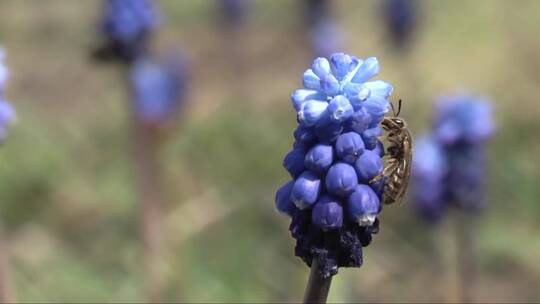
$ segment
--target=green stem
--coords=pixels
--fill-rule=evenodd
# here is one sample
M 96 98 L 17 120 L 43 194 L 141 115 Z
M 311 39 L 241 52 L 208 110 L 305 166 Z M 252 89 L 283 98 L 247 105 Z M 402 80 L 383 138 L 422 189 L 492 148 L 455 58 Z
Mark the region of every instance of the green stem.
M 163 283 L 160 268 L 160 262 L 162 255 L 161 240 L 162 206 L 160 172 L 157 156 L 157 147 L 152 137 L 142 126 L 136 123 L 134 140 L 135 148 L 135 160 L 137 168 L 137 177 L 139 194 L 140 210 L 140 227 L 141 231 L 142 251 L 144 262 L 144 279 L 146 299 L 150 303 L 155 303 L 161 300 L 162 287 Z
M 468 303 L 472 302 L 474 298 L 473 293 L 477 272 L 475 260 L 475 251 L 474 240 L 475 226 L 474 224 L 475 220 L 472 216 L 465 214 L 460 214 L 457 218 L 455 230 L 456 234 L 457 250 L 457 260 L 459 281 L 458 290 L 458 300 L 462 303 Z
M 312 263 L 309 277 L 305 292 L 303 303 L 326 303 L 329 291 L 331 284 L 332 277 L 324 278 L 320 275 L 319 267 L 320 267 L 317 259 L 313 259 Z

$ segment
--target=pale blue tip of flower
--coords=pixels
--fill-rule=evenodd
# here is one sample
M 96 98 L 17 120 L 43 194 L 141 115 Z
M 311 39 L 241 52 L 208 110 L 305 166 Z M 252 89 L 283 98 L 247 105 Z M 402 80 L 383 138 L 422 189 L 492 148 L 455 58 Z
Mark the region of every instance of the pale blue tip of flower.
M 338 95 L 329 102 L 327 110 L 329 114 L 331 119 L 336 122 L 342 122 L 346 120 L 351 117 L 354 113 L 353 107 L 348 99 L 342 95 Z
M 325 113 L 328 106 L 328 103 L 325 101 L 310 100 L 305 102 L 301 109 L 298 113 L 298 120 L 306 126 L 311 126 L 315 125 L 320 118 L 322 118 Z
M 357 83 L 363 83 L 379 73 L 380 69 L 379 63 L 376 57 L 372 57 L 368 58 L 361 64 L 356 73 L 352 78 L 351 81 Z
M 325 94 L 323 94 L 315 90 L 301 89 L 297 89 L 299 90 L 294 91 L 292 95 L 291 94 L 291 99 L 293 106 L 297 112 L 301 110 L 305 102 L 309 100 L 325 100 L 326 98 Z
M 303 83 L 304 87 L 308 89 L 319 90 L 321 89 L 320 84 L 321 79 L 316 75 L 312 69 L 309 69 L 304 72 L 303 77 Z
M 313 63 L 311 68 L 314 73 L 321 79 L 325 76 L 330 73 L 330 65 L 329 61 L 325 58 L 321 57 L 315 59 Z
M 330 59 L 330 63 L 333 74 L 339 79 L 343 79 L 346 75 L 358 65 L 359 61 L 355 58 L 343 53 L 336 53 L 331 55 Z
M 374 116 L 381 116 L 388 112 L 390 108 L 390 104 L 388 100 L 385 98 L 379 96 L 375 96 L 371 95 L 362 105 L 366 110 L 368 113 Z
M 371 93 L 371 94 L 379 96 L 387 99 L 392 93 L 393 91 L 393 86 L 386 82 L 381 80 L 376 80 L 378 81 L 373 81 L 364 83 L 364 85 Z
M 334 75 L 330 74 L 327 74 L 322 78 L 320 82 L 320 86 L 324 93 L 329 96 L 334 96 L 340 93 L 340 84 L 339 82 Z

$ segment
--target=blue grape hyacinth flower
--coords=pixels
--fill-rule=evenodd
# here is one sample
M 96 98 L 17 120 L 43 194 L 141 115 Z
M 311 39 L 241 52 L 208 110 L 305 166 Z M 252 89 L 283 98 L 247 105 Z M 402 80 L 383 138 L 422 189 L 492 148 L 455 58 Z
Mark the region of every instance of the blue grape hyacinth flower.
M 164 56 L 163 58 L 154 58 L 146 57 L 136 60 L 131 67 L 130 74 L 130 78 L 135 111 L 138 119 L 148 125 L 158 126 L 171 120 L 179 111 L 182 106 L 185 102 L 186 96 L 189 68 L 185 58 L 182 54 L 177 52 L 173 55 Z
M 298 126 L 294 132 L 293 149 L 284 157 L 283 165 L 293 178 L 276 192 L 276 208 L 293 219 L 289 229 L 296 240 L 295 254 L 309 266 L 315 258 L 322 267 L 322 276 L 328 277 L 337 273 L 339 267 L 359 267 L 362 263 L 362 248 L 371 242 L 372 235 L 378 231 L 379 222 L 377 218 L 381 210 L 381 199 L 384 189 L 384 180 L 371 181 L 384 170 L 384 148 L 379 138 L 383 134 L 379 124 L 389 108 L 388 99 L 392 92 L 392 85 L 381 80 L 370 81 L 380 70 L 378 60 L 373 57 L 364 60 L 342 53 L 336 53 L 326 58 L 316 58 L 311 67 L 303 75 L 303 88 L 297 90 L 291 95 L 292 105 L 297 113 Z
M 304 88 L 295 91 L 291 96 L 293 105 L 297 111 L 300 124 L 308 127 L 326 123 L 329 119 L 338 123 L 342 123 L 350 118 L 355 112 L 362 110 L 372 117 L 371 124 L 377 124 L 381 121 L 384 114 L 388 112 L 390 106 L 388 99 L 392 92 L 393 88 L 389 83 L 382 81 L 368 81 L 379 72 L 379 64 L 375 56 L 364 60 L 342 53 L 335 53 L 328 59 L 320 57 L 315 60 L 311 68 L 305 71 L 303 77 Z
M 436 106 L 433 124 L 434 133 L 440 143 L 446 145 L 453 145 L 461 143 L 472 144 L 481 143 L 487 140 L 494 134 L 495 126 L 492 114 L 492 106 L 490 100 L 485 97 L 477 97 L 462 92 L 461 94 L 446 96 L 440 98 Z
M 226 25 L 235 27 L 239 26 L 243 23 L 250 5 L 250 0 L 218 0 L 219 8 L 221 13 L 221 17 L 223 21 Z
M 419 2 L 415 0 L 385 0 L 382 4 L 382 19 L 385 23 L 388 34 L 395 47 L 399 48 L 403 48 L 409 45 L 418 26 L 419 14 Z
M 344 34 L 342 30 L 337 23 L 330 18 L 326 18 L 319 20 L 311 26 L 307 34 L 308 38 L 310 44 L 314 54 L 318 56 L 328 56 L 330 55 L 338 50 L 342 49 L 345 44 L 345 39 Z
M 9 72 L 4 62 L 6 56 L 5 52 L 1 47 L 0 49 L 0 96 L 2 96 L 8 79 L 9 77 Z
M 8 127 L 16 120 L 16 113 L 13 107 L 5 98 L 5 89 L 9 76 L 9 72 L 5 63 L 5 59 L 6 55 L 4 50 L 0 46 L 0 144 L 3 143 L 7 136 Z
M 8 127 L 16 120 L 16 114 L 14 109 L 12 105 L 8 102 L 2 99 L 1 95 L 0 97 L 0 144 L 4 142 L 7 136 Z
M 96 52 L 96 56 L 101 59 L 119 59 L 130 62 L 143 55 L 146 51 L 149 38 L 159 25 L 161 19 L 154 0 L 105 0 L 103 10 L 102 19 L 99 25 L 99 30 L 104 38 L 105 42 Z
M 415 149 L 413 156 L 413 161 L 411 177 L 411 196 L 414 198 L 415 208 L 418 214 L 425 220 L 429 222 L 437 222 L 445 213 L 447 206 L 444 196 L 445 182 L 445 177 L 448 172 L 448 165 L 443 150 L 433 137 L 429 136 L 424 136 L 416 140 Z
M 303 0 L 303 6 L 304 19 L 306 26 L 310 27 L 316 24 L 321 20 L 329 18 L 331 14 L 331 0 Z
M 329 230 L 338 229 L 342 227 L 343 223 L 343 208 L 337 199 L 333 199 L 332 197 L 328 196 L 322 196 L 316 203 L 313 208 L 312 215 L 312 219 L 313 223 L 319 227 L 324 230 Z
M 412 194 L 415 201 L 420 215 L 425 219 L 431 222 L 435 222 L 445 214 L 445 210 L 451 206 L 457 206 L 467 212 L 476 214 L 486 206 L 484 201 L 486 176 L 486 143 L 495 133 L 495 124 L 492 114 L 492 107 L 490 101 L 484 97 L 477 97 L 462 93 L 441 98 L 437 104 L 434 116 L 431 135 L 418 141 L 413 162 L 412 181 Z
M 477 212 L 483 209 L 485 203 L 483 199 L 486 178 L 485 174 L 486 168 L 486 161 L 485 144 L 493 135 L 495 131 L 495 124 L 492 113 L 492 104 L 488 98 L 475 96 L 468 94 L 462 93 L 441 98 L 437 105 L 434 117 L 433 128 L 434 135 L 444 151 L 449 170 L 445 180 L 446 187 L 445 192 L 446 200 L 461 207 L 465 210 L 472 212 Z

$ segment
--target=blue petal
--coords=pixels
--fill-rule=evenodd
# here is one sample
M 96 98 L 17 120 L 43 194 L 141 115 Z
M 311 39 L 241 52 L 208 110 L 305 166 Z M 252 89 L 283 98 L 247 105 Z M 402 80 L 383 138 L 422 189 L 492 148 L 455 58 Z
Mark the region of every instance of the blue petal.
M 353 63 L 351 64 L 351 68 L 347 74 L 341 81 L 342 84 L 345 85 L 351 82 L 352 78 L 354 77 L 361 66 L 363 62 L 364 61 L 354 56 L 351 56 Z
M 318 57 L 320 58 L 315 59 L 313 63 L 311 68 L 314 73 L 321 79 L 325 76 L 330 73 L 330 65 L 327 59 L 322 57 Z
M 354 191 L 350 196 L 347 201 L 348 205 L 347 211 L 350 218 L 357 222 L 361 226 L 371 226 L 380 210 L 380 202 L 377 196 L 373 190 L 368 186 L 363 184 L 359 184 L 354 190 Z
M 371 91 L 363 84 L 351 83 L 347 83 L 343 89 L 343 90 L 345 94 L 349 99 L 355 111 L 359 110 L 360 109 L 362 104 L 366 99 L 370 97 L 371 93 Z
M 331 55 L 330 60 L 331 68 L 334 75 L 339 79 L 343 78 L 354 68 L 358 61 L 354 61 L 352 57 L 346 54 L 342 53 L 336 53 Z
M 384 81 L 379 80 L 377 81 L 367 82 L 363 84 L 370 90 L 372 95 L 376 95 L 380 97 L 382 97 L 386 99 L 392 94 L 393 88 L 390 84 Z
M 371 58 L 368 58 L 363 62 L 354 76 L 351 81 L 357 83 L 363 83 L 379 73 L 380 69 L 379 64 L 377 58 L 373 57 L 369 57 Z
M 381 157 L 383 157 L 385 154 L 385 149 L 383 144 L 379 139 L 376 146 L 376 147 L 370 150 L 372 151 Z
M 382 158 L 375 152 L 367 150 L 356 160 L 355 165 L 356 172 L 358 176 L 360 182 L 368 184 L 372 179 L 378 175 L 383 171 L 384 165 Z
M 299 89 L 295 91 L 294 91 L 292 95 L 291 96 L 291 100 L 293 105 L 297 112 L 301 110 L 304 103 L 308 100 L 324 100 L 326 99 L 326 95 L 319 92 L 315 90 Z
M 277 191 L 275 197 L 275 205 L 277 210 L 281 213 L 291 216 L 295 213 L 297 209 L 291 199 L 291 194 L 294 183 L 294 180 L 291 180 L 280 187 Z
M 291 198 L 294 203 L 299 209 L 303 209 L 308 208 L 314 204 L 317 200 L 319 196 L 320 190 L 320 181 L 316 175 L 311 172 L 307 171 L 300 175 L 295 182 L 291 192 Z
M 372 116 L 367 113 L 365 109 L 361 108 L 359 110 L 355 112 L 347 122 L 346 126 L 348 130 L 360 133 L 364 132 L 368 128 L 372 121 Z
M 283 166 L 291 175 L 294 178 L 298 177 L 305 169 L 304 163 L 305 153 L 305 149 L 297 148 L 290 151 L 285 157 L 283 161 Z
M 309 150 L 305 157 L 304 161 L 304 165 L 310 170 L 318 174 L 322 174 L 332 165 L 333 161 L 333 149 L 331 145 L 318 144 Z
M 319 119 L 323 117 L 325 113 L 328 106 L 328 103 L 324 101 L 310 100 L 305 102 L 302 108 L 298 113 L 298 120 L 306 126 L 312 126 L 316 124 Z
M 361 134 L 363 140 L 365 145 L 366 149 L 371 150 L 376 148 L 379 142 L 378 138 L 382 135 L 382 129 L 378 126 L 368 129 Z
M 343 209 L 337 200 L 333 199 L 328 196 L 323 196 L 318 200 L 313 209 L 312 214 L 312 222 L 319 227 L 324 230 L 337 229 L 341 228 L 343 224 Z
M 377 96 L 371 95 L 362 105 L 369 114 L 375 116 L 381 116 L 388 112 L 390 108 L 390 104 L 388 100 L 384 98 Z
M 365 84 L 355 83 L 349 83 L 345 85 L 343 90 L 347 97 L 356 98 L 362 101 L 366 100 L 370 95 L 371 93 L 369 88 Z
M 314 73 L 312 69 L 309 69 L 304 72 L 303 77 L 303 84 L 305 88 L 316 90 L 320 90 L 321 89 L 320 85 L 320 81 L 321 79 Z
M 331 119 L 336 122 L 342 122 L 348 119 L 354 114 L 354 110 L 351 104 L 348 99 L 341 95 L 338 95 L 330 101 L 327 110 Z
M 358 179 L 356 173 L 354 169 L 351 165 L 344 163 L 338 163 L 330 167 L 326 176 L 325 182 L 327 190 L 333 195 L 340 197 L 345 197 L 354 191 L 354 189 L 358 184 Z
M 295 130 L 293 134 L 296 141 L 304 145 L 305 146 L 310 146 L 316 143 L 317 139 L 317 138 L 312 128 L 302 126 L 298 126 L 296 130 Z
M 325 143 L 329 143 L 334 141 L 342 132 L 344 128 L 343 124 L 338 122 L 332 121 L 329 116 L 325 116 L 316 124 L 314 130 L 316 135 L 321 142 Z
M 324 93 L 330 96 L 334 96 L 340 93 L 340 84 L 338 80 L 331 74 L 326 74 L 320 81 L 320 86 Z
M 344 161 L 348 163 L 354 163 L 358 157 L 364 153 L 364 143 L 361 136 L 354 132 L 342 133 L 337 139 L 335 146 L 337 156 Z

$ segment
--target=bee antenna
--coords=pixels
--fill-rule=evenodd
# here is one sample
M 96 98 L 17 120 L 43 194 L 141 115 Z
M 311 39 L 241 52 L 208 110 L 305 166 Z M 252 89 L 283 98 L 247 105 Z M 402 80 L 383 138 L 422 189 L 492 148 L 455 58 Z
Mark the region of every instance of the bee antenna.
M 394 111 L 394 115 L 396 116 L 400 116 L 399 115 L 401 111 L 402 105 L 402 101 L 403 100 L 399 99 L 398 104 L 398 110 L 396 114 Z M 393 109 L 393 106 L 392 107 Z
M 400 99 L 398 102 L 398 107 L 397 114 L 393 103 L 390 103 L 391 108 L 394 115 L 395 116 L 399 116 L 399 115 L 401 111 L 402 104 L 402 100 Z

